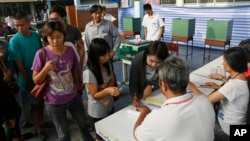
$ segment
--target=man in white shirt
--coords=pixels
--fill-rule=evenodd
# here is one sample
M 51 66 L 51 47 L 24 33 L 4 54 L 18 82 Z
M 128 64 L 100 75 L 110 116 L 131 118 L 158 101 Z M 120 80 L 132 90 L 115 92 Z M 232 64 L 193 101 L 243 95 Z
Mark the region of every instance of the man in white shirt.
M 6 18 L 5 17 L 5 22 L 9 28 L 10 27 L 12 30 L 14 27 L 13 16 L 10 12 Z
M 150 111 L 148 107 L 144 106 L 138 106 L 137 109 L 140 113 L 134 127 L 134 136 L 137 141 L 201 141 L 214 141 L 214 135 L 215 113 L 212 105 L 205 96 L 200 94 L 200 92 L 193 83 L 189 82 L 189 68 L 188 64 L 181 59 L 177 57 L 168 57 L 166 61 L 162 63 L 158 70 L 159 83 L 162 94 L 167 98 L 161 108 Z M 186 92 L 187 86 L 193 91 L 191 92 Z
M 144 4 L 144 6 L 143 6 L 145 14 L 143 18 L 142 25 L 144 28 L 145 39 L 148 40 L 153 40 L 151 41 L 157 40 L 161 40 L 161 38 L 163 34 L 164 27 L 164 23 L 163 20 L 159 14 L 153 12 L 152 9 L 151 5 L 147 3 L 148 4 Z
M 112 15 L 106 12 L 106 8 L 104 5 L 102 8 L 102 18 L 110 21 L 114 23 L 117 19 Z

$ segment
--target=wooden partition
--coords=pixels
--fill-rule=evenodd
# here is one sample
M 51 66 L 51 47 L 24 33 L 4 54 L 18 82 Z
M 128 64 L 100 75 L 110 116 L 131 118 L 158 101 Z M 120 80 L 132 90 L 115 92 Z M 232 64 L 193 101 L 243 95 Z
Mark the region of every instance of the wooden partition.
M 66 6 L 66 10 L 69 24 L 73 26 L 77 26 L 76 13 L 76 7 L 74 6 Z
M 81 32 L 84 32 L 85 28 L 85 26 L 88 22 L 92 20 L 91 14 L 90 14 L 89 10 L 77 10 L 77 17 L 76 15 L 77 19 L 76 17 L 77 22 L 77 26 Z

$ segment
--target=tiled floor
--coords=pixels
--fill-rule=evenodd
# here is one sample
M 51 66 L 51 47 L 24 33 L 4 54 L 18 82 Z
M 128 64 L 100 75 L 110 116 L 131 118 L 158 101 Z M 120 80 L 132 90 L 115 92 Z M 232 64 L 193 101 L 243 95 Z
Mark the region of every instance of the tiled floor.
M 192 71 L 202 66 L 203 64 L 203 49 L 201 48 L 194 48 L 193 53 L 193 57 L 189 56 L 186 58 L 187 57 L 183 55 L 181 55 L 186 53 L 186 47 L 182 46 L 184 47 L 180 47 L 179 56 L 180 57 L 187 61 L 190 66 L 190 70 Z M 69 128 L 71 136 L 72 141 L 81 141 L 81 138 L 78 130 L 75 124 L 70 115 L 68 115 L 69 119 Z M 114 63 L 115 72 L 117 77 L 117 81 L 120 82 L 123 80 L 122 77 L 122 65 L 120 60 L 118 59 L 120 58 L 115 58 L 116 61 Z M 56 141 L 57 139 L 57 135 L 55 129 L 56 128 L 45 128 L 44 130 L 47 137 L 48 141 Z M 131 99 L 127 98 L 129 97 L 124 97 L 123 100 L 117 103 L 116 104 L 116 109 L 114 110 L 117 110 L 125 106 Z M 222 55 L 223 51 L 221 50 L 211 50 L 211 60 L 218 57 Z M 24 132 L 30 132 L 34 133 L 34 127 L 30 127 L 32 128 L 25 128 L 21 130 Z M 128 91 L 128 86 L 123 84 L 122 86 L 124 91 Z M 36 141 L 38 140 L 37 137 L 34 137 L 26 141 Z M 47 114 L 45 114 L 45 118 L 48 122 L 49 120 L 49 118 L 47 116 Z M 86 102 L 85 100 L 85 102 L 83 101 L 85 104 Z M 206 59 L 206 61 L 205 64 L 207 61 Z

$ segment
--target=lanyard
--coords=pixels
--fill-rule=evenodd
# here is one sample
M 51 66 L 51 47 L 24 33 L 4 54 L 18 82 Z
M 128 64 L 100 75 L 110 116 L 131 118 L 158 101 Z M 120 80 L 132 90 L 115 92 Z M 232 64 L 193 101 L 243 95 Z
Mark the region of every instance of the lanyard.
M 193 95 L 191 93 L 190 96 L 185 99 L 179 101 L 167 103 L 162 106 L 165 107 L 166 105 L 175 104 L 179 104 L 184 103 L 192 99 L 193 97 Z

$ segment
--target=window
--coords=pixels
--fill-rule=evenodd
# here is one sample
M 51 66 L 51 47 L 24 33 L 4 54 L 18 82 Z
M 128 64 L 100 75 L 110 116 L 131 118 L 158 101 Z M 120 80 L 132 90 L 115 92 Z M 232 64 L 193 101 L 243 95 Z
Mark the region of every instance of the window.
M 197 3 L 197 0 L 184 0 L 184 3 Z
M 239 3 L 250 2 L 250 0 L 184 0 L 184 3 L 187 4 L 199 4 L 214 3 L 229 3 L 233 4 L 231 3 L 237 4 Z M 160 0 L 161 4 L 170 5 L 175 4 L 177 3 L 175 2 L 179 0 L 161 0 L 161 2 Z
M 161 0 L 161 4 L 176 4 L 176 0 Z

